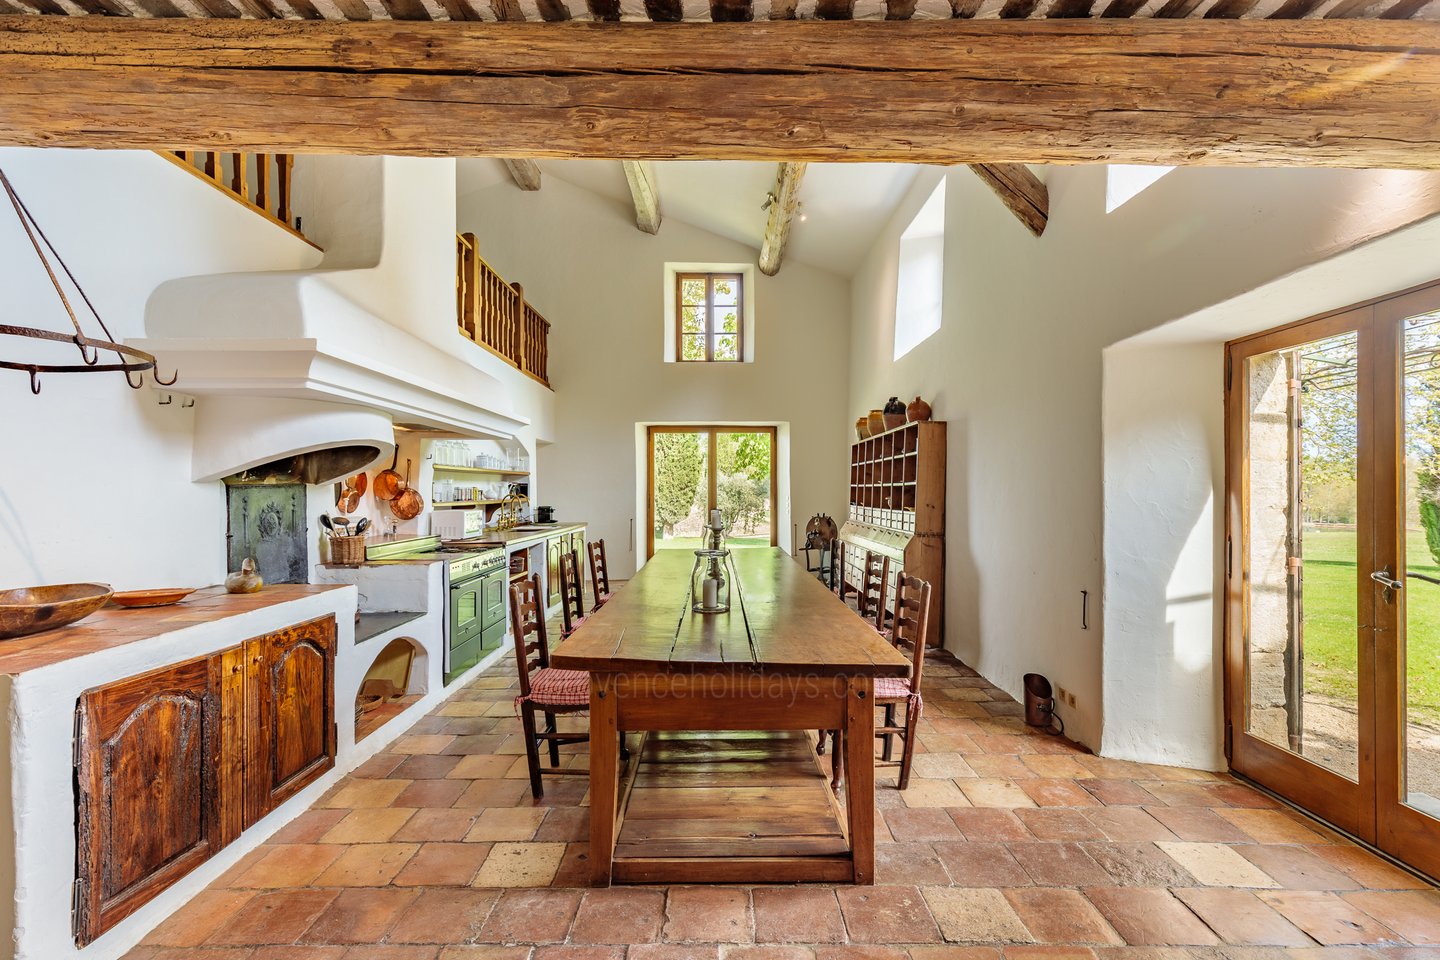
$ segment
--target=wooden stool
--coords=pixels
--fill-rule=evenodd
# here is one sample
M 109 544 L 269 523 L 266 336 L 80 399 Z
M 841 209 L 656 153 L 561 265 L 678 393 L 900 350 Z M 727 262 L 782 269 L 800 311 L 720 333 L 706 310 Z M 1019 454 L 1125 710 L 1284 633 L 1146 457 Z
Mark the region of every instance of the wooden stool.
M 588 713 L 590 682 L 589 674 L 583 671 L 550 668 L 543 598 L 539 575 L 535 574 L 510 586 L 511 619 L 520 689 L 514 705 L 522 720 L 532 795 L 537 800 L 543 796 L 542 773 L 588 776 L 588 770 L 560 768 L 559 745 L 589 742 L 588 733 L 561 733 L 556 728 L 557 714 Z M 550 769 L 541 769 L 539 751 L 541 742 L 548 743 Z M 537 729 L 536 712 L 545 714 L 544 729 Z

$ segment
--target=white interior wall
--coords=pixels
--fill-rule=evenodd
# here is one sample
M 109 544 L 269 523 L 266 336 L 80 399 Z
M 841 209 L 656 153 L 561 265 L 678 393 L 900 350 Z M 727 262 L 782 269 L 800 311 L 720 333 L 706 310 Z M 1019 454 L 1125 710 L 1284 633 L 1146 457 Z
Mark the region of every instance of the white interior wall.
M 1169 609 L 1171 581 L 1142 577 L 1098 604 L 1103 583 L 1102 351 L 1112 344 L 1245 293 L 1440 210 L 1440 175 L 1385 171 L 1180 169 L 1107 216 L 1103 167 L 1049 168 L 1050 220 L 1043 238 L 1033 238 L 967 169 L 922 172 L 852 282 L 850 418 L 889 397 L 924 395 L 949 426 L 946 642 L 950 649 L 1014 696 L 1024 672 L 1039 671 L 1077 695 L 1077 708 L 1061 710 L 1073 735 L 1091 747 L 1106 747 L 1152 739 L 1158 758 L 1209 766 L 1215 761 L 1210 741 L 1194 743 L 1195 730 L 1214 725 L 1214 706 L 1184 695 L 1194 678 L 1182 670 L 1158 674 L 1156 647 L 1170 642 L 1154 621 L 1129 633 L 1114 631 L 1112 611 L 1123 606 Z M 897 238 L 942 175 L 947 181 L 944 318 L 941 330 L 900 361 L 892 361 Z M 1131 680 L 1154 688 L 1148 703 L 1171 708 L 1161 713 L 1103 710 L 1102 674 Z M 1190 618 L 1182 646 L 1189 651 L 1213 639 L 1213 625 Z M 1248 316 L 1252 331 L 1294 319 L 1272 309 Z M 1080 625 L 1082 589 L 1092 597 L 1089 631 Z M 1178 486 L 1181 516 L 1193 509 L 1189 484 Z M 1149 677 L 1119 667 L 1133 661 L 1152 664 Z M 1187 552 L 1187 585 L 1196 570 Z
M 643 536 L 645 521 L 636 503 L 644 497 L 643 458 L 637 459 L 637 423 L 789 423 L 790 477 L 788 494 L 796 519 L 821 510 L 839 519 L 844 514 L 849 428 L 845 414 L 849 303 L 847 280 L 800 263 L 786 263 L 776 277 L 756 276 L 754 364 L 684 365 L 664 362 L 659 348 L 669 319 L 664 314 L 664 264 L 668 261 L 723 263 L 754 261 L 756 250 L 676 221 L 666 220 L 655 237 L 636 230 L 630 208 L 547 175 L 539 192 L 521 192 L 512 183 L 487 179 L 469 191 L 462 162 L 459 229 L 477 234 L 481 254 L 505 279 L 518 283 L 551 323 L 550 372 L 555 388 L 555 444 L 540 449 L 538 502 L 555 505 L 559 518 L 588 521 L 591 538 L 605 538 L 614 577 L 630 576 L 640 556 L 631 535 Z M 791 540 L 788 526 L 779 535 L 782 546 Z

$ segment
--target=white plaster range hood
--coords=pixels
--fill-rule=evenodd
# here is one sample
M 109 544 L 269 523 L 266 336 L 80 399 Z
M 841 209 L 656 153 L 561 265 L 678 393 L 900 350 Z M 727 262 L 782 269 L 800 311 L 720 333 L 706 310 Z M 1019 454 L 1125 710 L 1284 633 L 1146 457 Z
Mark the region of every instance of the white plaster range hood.
M 195 480 L 211 480 L 300 453 L 343 447 L 375 448 L 368 462 L 346 468 L 349 474 L 390 459 L 394 449 L 393 422 L 465 436 L 511 440 L 529 421 L 514 414 L 510 393 L 498 379 L 361 308 L 324 281 L 325 274 L 282 273 L 195 277 L 172 281 L 158 288 L 147 305 L 146 338 L 127 341 L 158 356 L 162 369 L 180 372 L 174 391 L 199 397 L 192 472 Z M 313 482 L 328 482 L 335 477 L 307 478 Z

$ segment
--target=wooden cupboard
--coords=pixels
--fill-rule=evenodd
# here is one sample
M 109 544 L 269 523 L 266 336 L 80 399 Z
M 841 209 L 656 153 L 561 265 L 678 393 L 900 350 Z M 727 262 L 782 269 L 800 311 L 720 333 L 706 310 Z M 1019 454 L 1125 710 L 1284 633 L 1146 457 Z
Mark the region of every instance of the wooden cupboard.
M 77 854 L 74 917 L 75 939 L 82 947 L 138 909 L 335 764 L 334 698 L 335 618 L 325 617 L 250 640 L 239 646 L 86 691 L 77 705 L 75 752 L 77 804 Z
M 560 604 L 559 567 L 559 558 L 565 552 L 575 552 L 582 561 L 581 569 L 584 570 L 583 561 L 585 554 L 585 527 L 579 530 L 561 534 L 546 540 L 546 578 L 547 606 L 554 606 Z

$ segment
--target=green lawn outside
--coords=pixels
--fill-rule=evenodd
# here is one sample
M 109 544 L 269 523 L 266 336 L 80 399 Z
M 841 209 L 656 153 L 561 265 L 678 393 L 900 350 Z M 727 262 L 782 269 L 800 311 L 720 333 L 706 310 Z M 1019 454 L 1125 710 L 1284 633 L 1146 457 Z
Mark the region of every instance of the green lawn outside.
M 673 537 L 665 539 L 656 539 L 655 544 L 656 549 L 688 549 L 693 550 L 702 548 L 702 541 L 700 537 Z M 768 533 L 762 536 L 726 536 L 725 544 L 728 548 L 747 547 L 767 547 L 771 545 Z
M 1305 690 L 1351 703 L 1356 699 L 1357 654 L 1356 617 L 1357 573 L 1355 559 L 1356 535 L 1353 530 L 1307 528 L 1304 534 L 1304 582 L 1303 590 Z M 1440 726 L 1440 617 L 1440 586 L 1408 579 L 1406 593 L 1410 719 Z M 1409 571 L 1440 577 L 1440 567 L 1430 555 L 1421 532 L 1412 530 L 1407 538 L 1407 562 Z

